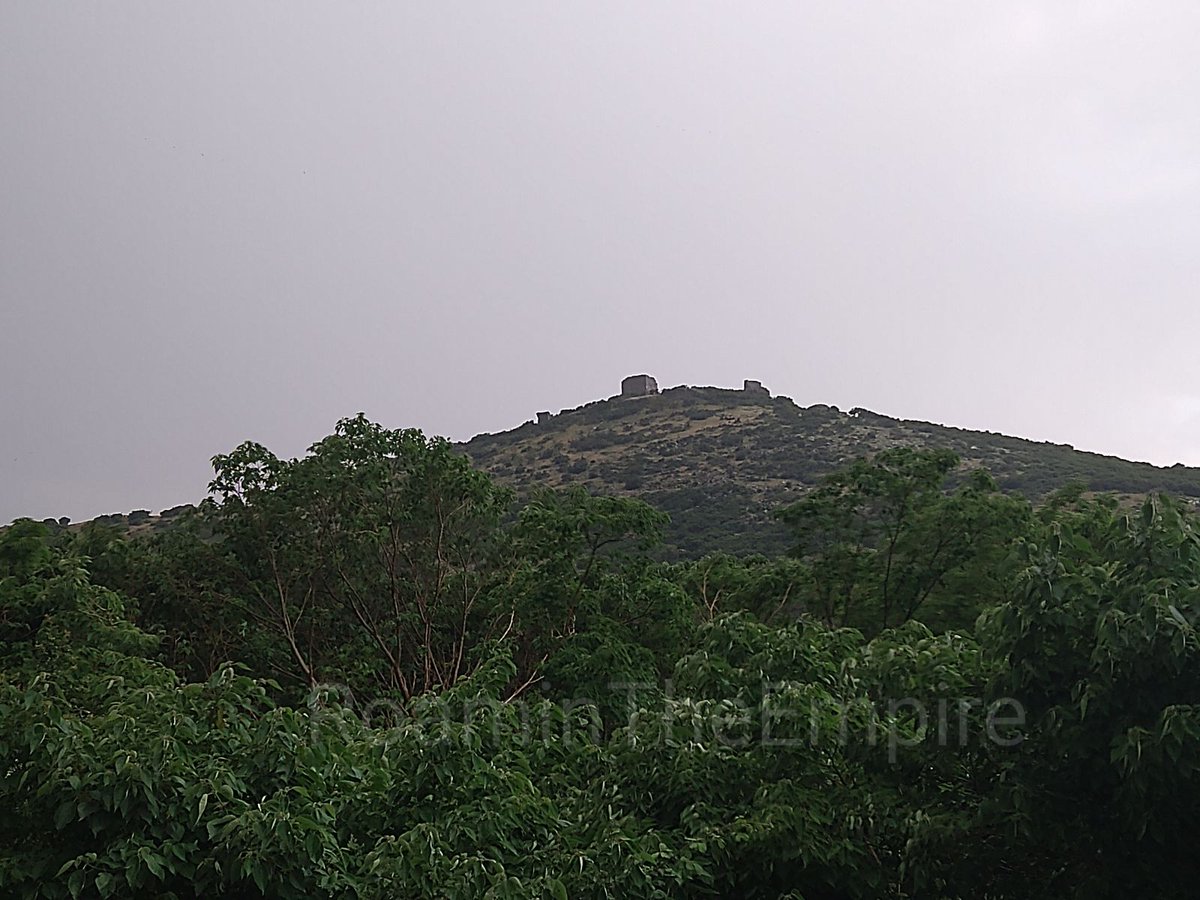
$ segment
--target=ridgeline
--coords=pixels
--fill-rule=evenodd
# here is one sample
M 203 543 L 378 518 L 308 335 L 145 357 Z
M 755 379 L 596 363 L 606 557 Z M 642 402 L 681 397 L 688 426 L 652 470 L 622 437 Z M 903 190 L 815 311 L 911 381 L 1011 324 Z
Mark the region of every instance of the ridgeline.
M 802 408 L 786 396 L 772 396 L 758 382 L 748 381 L 743 389 L 679 386 L 659 392 L 653 378 L 633 375 L 623 383 L 623 394 L 557 413 L 538 413 L 537 419 L 505 432 L 479 435 L 459 446 L 477 466 L 520 493 L 539 487 L 583 486 L 595 494 L 637 496 L 671 515 L 665 550 L 671 557 L 692 557 L 719 550 L 737 554 L 782 552 L 787 546 L 786 532 L 773 518 L 774 511 L 796 500 L 826 475 L 856 458 L 894 447 L 950 449 L 961 458 L 963 471 L 982 466 L 994 475 L 1001 489 L 1037 500 L 1071 483 L 1082 483 L 1089 492 L 1112 492 L 1131 502 L 1158 491 L 1200 503 L 1200 468 L 1178 465 L 1166 468 L 1074 449 L 1069 446 L 892 417 L 859 408 L 847 412 L 822 404 Z M 152 515 L 148 510 L 99 517 L 97 521 L 141 535 L 167 527 L 187 506 Z

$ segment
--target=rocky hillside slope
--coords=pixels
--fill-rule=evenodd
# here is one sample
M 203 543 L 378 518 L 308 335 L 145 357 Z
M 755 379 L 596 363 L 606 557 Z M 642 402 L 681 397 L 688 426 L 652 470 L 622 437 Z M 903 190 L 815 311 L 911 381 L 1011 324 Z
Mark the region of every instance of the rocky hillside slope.
M 671 514 L 672 524 L 667 540 L 673 551 L 687 556 L 719 548 L 733 552 L 775 552 L 786 546 L 785 534 L 773 520 L 771 512 L 796 499 L 828 472 L 857 456 L 894 446 L 949 448 L 959 454 L 965 467 L 985 466 L 1004 488 L 1036 499 L 1072 481 L 1082 481 L 1091 490 L 1134 496 L 1157 490 L 1200 499 L 1200 468 L 1164 468 L 1076 450 L 1068 446 L 892 418 L 859 408 L 846 412 L 824 405 L 801 408 L 787 397 L 771 397 L 764 392 L 683 386 L 646 396 L 604 399 L 497 434 L 482 434 L 461 446 L 476 464 L 519 490 L 540 486 L 582 485 L 595 492 L 636 495 Z
M 787 547 L 786 535 L 771 515 L 777 508 L 794 501 L 829 472 L 856 457 L 894 446 L 949 448 L 962 457 L 964 467 L 986 466 L 1003 488 L 1035 499 L 1076 480 L 1095 492 L 1114 492 L 1130 499 L 1159 490 L 1200 501 L 1200 469 L 1180 466 L 1162 468 L 1046 443 L 916 421 L 899 420 L 859 408 L 845 412 L 823 404 L 802 408 L 786 397 L 771 397 L 766 391 L 683 386 L 644 396 L 618 397 L 597 401 L 497 434 L 481 434 L 460 446 L 477 465 L 521 492 L 540 486 L 582 485 L 593 492 L 641 497 L 671 515 L 667 553 L 688 556 L 713 551 L 778 553 Z M 145 510 L 99 517 L 97 521 L 137 534 L 150 534 L 167 527 L 190 506 L 182 506 L 154 515 Z

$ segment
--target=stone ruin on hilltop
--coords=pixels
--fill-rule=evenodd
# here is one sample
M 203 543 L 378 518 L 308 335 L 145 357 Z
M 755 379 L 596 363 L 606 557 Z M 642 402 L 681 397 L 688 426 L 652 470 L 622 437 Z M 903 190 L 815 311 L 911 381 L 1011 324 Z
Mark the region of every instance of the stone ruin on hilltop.
M 654 377 L 646 374 L 636 374 L 622 379 L 620 393 L 613 397 L 582 406 L 575 410 L 564 410 L 564 412 L 577 411 L 596 404 L 625 399 L 639 398 L 659 395 L 660 391 L 657 381 Z M 740 392 L 750 397 L 771 398 L 770 392 L 760 381 L 745 379 Z M 727 394 L 736 394 L 738 389 L 706 388 L 681 385 L 674 388 L 667 389 L 666 393 L 673 393 L 677 391 L 701 391 L 712 390 Z M 537 412 L 535 418 L 527 424 L 548 425 L 558 415 L 546 410 Z
M 621 397 L 634 397 L 658 394 L 658 386 L 655 378 L 644 374 L 627 376 L 621 383 Z
M 629 376 L 622 380 L 619 398 L 641 397 L 658 394 L 659 390 L 656 379 L 650 375 L 639 374 Z M 746 379 L 743 383 L 743 391 L 748 394 L 765 397 L 770 397 L 770 393 L 760 381 Z

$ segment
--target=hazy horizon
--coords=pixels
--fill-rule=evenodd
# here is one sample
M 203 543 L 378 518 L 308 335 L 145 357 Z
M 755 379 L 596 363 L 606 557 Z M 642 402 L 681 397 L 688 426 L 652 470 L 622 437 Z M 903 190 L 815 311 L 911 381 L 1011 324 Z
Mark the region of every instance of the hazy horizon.
M 1022 437 L 1162 465 L 1200 465 L 1200 305 L 1193 296 L 1200 281 L 1200 66 L 1193 48 L 1200 8 L 1186 3 L 840 4 L 829 9 L 773 2 L 735 9 L 711 3 L 463 6 L 270 2 L 197 6 L 141 0 L 100 5 L 11 3 L 0 6 L 0 317 L 0 521 L 160 509 L 203 497 L 211 458 L 250 438 L 292 457 L 353 413 L 462 440 L 616 393 L 622 376 L 647 371 L 663 385 L 739 386 L 750 377 L 803 406 L 822 403 Z

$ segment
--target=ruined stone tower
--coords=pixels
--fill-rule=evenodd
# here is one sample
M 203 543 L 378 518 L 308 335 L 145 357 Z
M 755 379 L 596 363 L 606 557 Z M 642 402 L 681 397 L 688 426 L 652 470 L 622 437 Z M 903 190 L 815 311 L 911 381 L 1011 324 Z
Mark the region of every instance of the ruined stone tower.
M 652 376 L 641 374 L 627 377 L 621 381 L 621 397 L 632 397 L 652 395 L 658 393 L 657 382 Z

